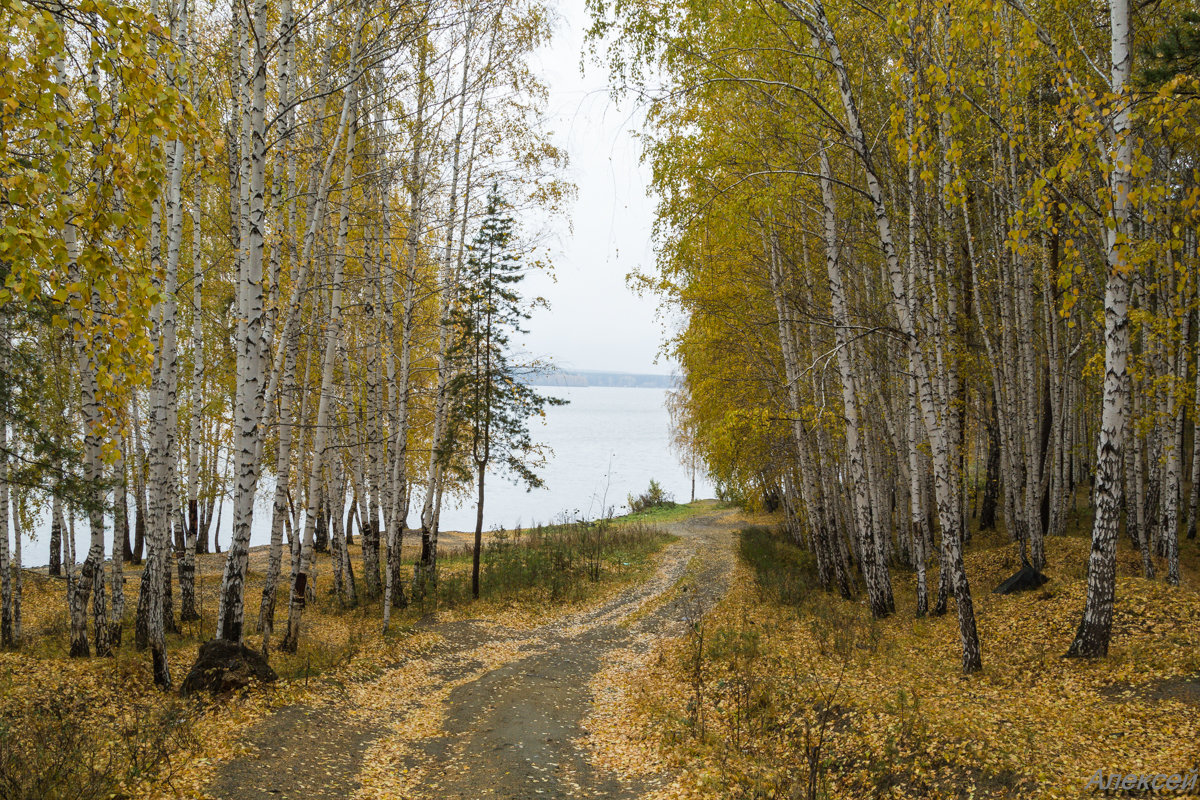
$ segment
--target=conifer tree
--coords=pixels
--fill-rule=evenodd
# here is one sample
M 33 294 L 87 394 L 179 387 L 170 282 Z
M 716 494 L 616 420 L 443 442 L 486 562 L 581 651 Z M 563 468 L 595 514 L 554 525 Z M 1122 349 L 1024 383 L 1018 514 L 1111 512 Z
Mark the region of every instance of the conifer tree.
M 529 434 L 529 418 L 544 415 L 544 406 L 566 404 L 564 400 L 539 394 L 521 379 L 528 366 L 515 361 L 513 336 L 526 332 L 521 325 L 529 319 L 532 303 L 522 298 L 517 288 L 528 269 L 519 251 L 515 223 L 497 186 L 493 185 L 479 232 L 470 245 L 458 303 L 450 314 L 456 338 L 449 353 L 458 371 L 450 386 L 452 405 L 451 423 L 469 440 L 470 459 L 475 473 L 477 500 L 472 573 L 472 594 L 478 598 L 486 474 L 491 469 L 533 489 L 544 485 L 535 471 L 542 453 Z

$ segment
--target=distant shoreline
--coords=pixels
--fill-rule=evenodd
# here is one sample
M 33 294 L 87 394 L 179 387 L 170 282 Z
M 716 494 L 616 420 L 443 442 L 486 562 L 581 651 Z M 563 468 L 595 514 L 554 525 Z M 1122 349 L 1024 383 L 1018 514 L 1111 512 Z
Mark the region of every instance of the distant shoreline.
M 561 387 L 604 387 L 627 388 L 654 388 L 671 389 L 677 386 L 678 379 L 674 376 L 664 375 L 596 371 L 585 370 L 557 370 L 550 372 L 532 375 L 527 378 L 527 384 L 538 386 Z

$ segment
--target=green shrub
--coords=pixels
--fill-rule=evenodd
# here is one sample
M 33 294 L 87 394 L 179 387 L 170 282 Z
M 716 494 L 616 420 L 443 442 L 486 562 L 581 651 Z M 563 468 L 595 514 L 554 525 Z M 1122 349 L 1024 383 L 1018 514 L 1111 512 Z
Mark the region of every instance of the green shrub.
M 641 513 L 652 508 L 663 507 L 671 508 L 676 505 L 672 494 L 664 491 L 660 485 L 655 479 L 651 479 L 647 490 L 639 495 L 627 495 L 627 502 L 631 513 Z

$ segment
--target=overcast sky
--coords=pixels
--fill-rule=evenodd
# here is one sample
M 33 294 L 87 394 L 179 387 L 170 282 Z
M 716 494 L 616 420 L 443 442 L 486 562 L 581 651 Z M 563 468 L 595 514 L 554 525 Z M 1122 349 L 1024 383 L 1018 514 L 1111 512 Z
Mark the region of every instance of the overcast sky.
M 550 91 L 547 126 L 553 131 L 556 143 L 570 154 L 569 178 L 579 191 L 567 218 L 556 222 L 548 246 L 558 282 L 552 282 L 543 275 L 530 275 L 524 288 L 530 296 L 541 295 L 551 303 L 549 311 L 539 310 L 530 322 L 526 346 L 536 355 L 550 358 L 561 368 L 670 374 L 674 365 L 656 357 L 663 335 L 654 297 L 639 298 L 626 287 L 625 275 L 634 270 L 653 271 L 654 261 L 651 237 L 654 203 L 646 194 L 650 168 L 639 163 L 640 149 L 631 134 L 640 127 L 641 115 L 628 100 L 619 106 L 609 98 L 607 70 L 587 60 L 585 73 L 580 72 L 580 56 L 589 19 L 582 0 L 561 0 L 559 25 L 552 45 L 537 52 L 532 65 L 543 75 Z

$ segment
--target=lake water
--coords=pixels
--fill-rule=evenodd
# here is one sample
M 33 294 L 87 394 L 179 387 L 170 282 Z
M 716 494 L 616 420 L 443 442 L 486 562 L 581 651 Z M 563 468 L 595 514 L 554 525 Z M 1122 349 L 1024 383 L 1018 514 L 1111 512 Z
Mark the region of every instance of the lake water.
M 589 518 L 601 516 L 605 506 L 613 506 L 621 514 L 627 495 L 644 491 L 653 477 L 680 502 L 690 500 L 690 474 L 669 447 L 670 428 L 665 389 L 590 387 L 543 387 L 538 390 L 570 401 L 570 405 L 547 408 L 545 425 L 533 424 L 532 435 L 555 451 L 540 474 L 547 486 L 529 493 L 498 477 L 489 478 L 485 499 L 485 528 L 556 521 L 561 513 Z M 440 527 L 447 530 L 474 530 L 476 509 L 472 498 L 443 508 Z M 713 496 L 713 487 L 698 473 L 696 489 L 698 499 Z
M 547 445 L 553 451 L 540 473 L 546 487 L 528 492 L 499 476 L 490 477 L 486 488 L 484 529 L 558 521 L 562 514 L 590 518 L 601 516 L 606 505 L 622 513 L 627 495 L 644 491 L 653 477 L 679 501 L 686 502 L 690 495 L 690 474 L 669 447 L 670 425 L 665 405 L 666 389 L 646 388 L 572 387 L 542 387 L 539 391 L 569 400 L 569 405 L 547 408 L 545 421 L 530 424 L 534 440 Z M 474 495 L 459 499 L 446 496 L 439 525 L 444 530 L 474 530 L 475 514 Z M 252 545 L 269 544 L 272 482 L 267 479 L 260 488 L 251 538 Z M 48 522 L 42 522 L 33 541 L 24 539 L 24 565 L 45 565 L 48 560 Z M 219 539 L 225 549 L 231 534 L 231 500 L 226 500 Z M 712 497 L 715 489 L 701 474 L 696 474 L 696 498 Z M 87 524 L 81 520 L 76 522 L 76 537 L 81 556 L 87 549 Z M 417 522 L 410 513 L 409 524 Z M 414 500 L 414 513 L 420 506 Z

